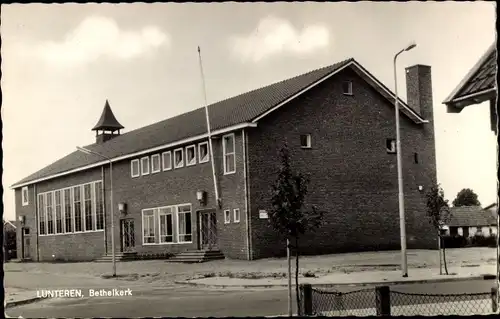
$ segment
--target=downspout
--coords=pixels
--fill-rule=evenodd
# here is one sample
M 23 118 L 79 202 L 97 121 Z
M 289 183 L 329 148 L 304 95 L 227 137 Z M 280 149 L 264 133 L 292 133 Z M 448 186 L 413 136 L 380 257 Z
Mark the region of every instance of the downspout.
M 107 231 L 106 224 L 107 226 L 106 220 L 106 216 L 107 216 L 106 212 L 105 195 L 105 185 L 104 166 L 101 166 L 101 181 L 102 179 L 101 192 L 102 204 L 101 204 L 103 211 L 103 215 L 104 241 L 105 255 L 107 255 Z
M 252 244 L 251 225 L 251 213 L 250 190 L 249 168 L 248 157 L 248 137 L 243 130 L 243 140 L 244 168 L 245 190 L 245 196 L 246 212 L 247 232 L 248 248 L 247 246 L 248 254 L 248 260 L 253 260 Z
M 34 193 L 35 213 L 35 226 L 37 231 L 36 232 L 36 252 L 37 262 L 39 262 L 39 232 L 38 209 L 38 195 L 36 189 L 36 184 L 34 184 Z
M 242 132 L 242 136 L 243 170 L 244 183 L 245 203 L 245 212 L 246 224 L 247 256 L 247 260 L 250 260 L 250 235 L 249 220 L 248 215 L 249 217 L 248 200 L 247 178 L 247 163 L 246 144 L 245 140 L 246 141 L 245 131 L 243 128 Z

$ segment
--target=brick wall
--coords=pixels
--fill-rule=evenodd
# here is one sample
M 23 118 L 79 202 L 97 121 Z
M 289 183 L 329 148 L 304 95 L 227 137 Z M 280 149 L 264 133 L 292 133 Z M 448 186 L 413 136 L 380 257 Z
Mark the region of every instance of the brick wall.
M 278 152 L 284 141 L 288 142 L 293 168 L 309 175 L 311 181 L 306 205 L 314 204 L 326 212 L 323 226 L 303 240 L 304 253 L 329 253 L 361 250 L 396 249 L 400 248 L 396 155 L 386 153 L 386 138 L 395 138 L 394 107 L 348 68 L 260 121 L 257 129 L 249 130 L 249 166 L 251 205 L 252 245 L 254 258 L 267 257 L 285 253 L 285 245 L 268 225 L 268 220 L 259 219 L 258 209 L 268 209 L 270 205 L 269 187 L 274 182 L 278 165 Z M 435 163 L 433 129 L 430 124 L 418 125 L 401 115 L 404 182 L 408 248 L 427 248 L 434 247 L 433 237 L 425 217 L 424 194 L 418 191 L 418 184 L 428 188 L 435 179 Z M 300 149 L 300 134 L 312 134 L 312 149 Z M 353 96 L 342 95 L 341 80 L 351 80 L 353 84 Z M 414 152 L 419 152 L 420 164 L 414 163 Z

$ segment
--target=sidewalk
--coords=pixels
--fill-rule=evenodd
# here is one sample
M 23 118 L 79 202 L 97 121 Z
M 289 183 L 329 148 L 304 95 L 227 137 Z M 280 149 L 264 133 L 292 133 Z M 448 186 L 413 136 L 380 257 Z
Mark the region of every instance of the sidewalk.
M 32 290 L 17 288 L 12 288 L 4 287 L 5 294 L 4 307 L 8 308 L 24 304 L 35 302 L 45 298 L 37 297 L 36 295 L 36 291 Z
M 495 279 L 496 265 L 485 265 L 477 267 L 453 267 L 449 269 L 449 275 L 439 275 L 439 268 L 410 268 L 408 271 L 409 277 L 403 278 L 400 271 L 365 271 L 348 274 L 344 273 L 332 273 L 322 276 L 314 278 L 310 278 L 301 276 L 299 280 L 301 284 L 308 283 L 315 285 L 325 285 L 329 286 L 340 285 L 362 285 L 367 286 L 381 284 L 401 284 L 454 281 L 472 280 Z M 210 277 L 184 281 L 177 281 L 178 284 L 186 284 L 198 286 L 203 286 L 223 288 L 250 288 L 283 287 L 287 287 L 287 278 L 271 278 L 249 279 L 222 277 Z

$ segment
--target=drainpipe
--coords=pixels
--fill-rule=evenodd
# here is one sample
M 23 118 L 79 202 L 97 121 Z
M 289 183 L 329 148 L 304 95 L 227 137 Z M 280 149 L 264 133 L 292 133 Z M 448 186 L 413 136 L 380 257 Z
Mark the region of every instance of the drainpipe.
M 247 260 L 251 260 L 251 256 L 250 239 L 251 238 L 250 231 L 250 220 L 249 216 L 250 214 L 249 209 L 248 186 L 247 163 L 246 140 L 245 130 L 243 128 L 242 133 L 242 140 L 243 166 L 244 182 L 245 204 L 246 229 L 247 237 Z
M 36 184 L 34 184 L 34 194 L 35 214 L 35 219 L 36 239 L 36 254 L 37 262 L 39 262 L 39 232 L 38 209 L 38 195 L 36 189 Z

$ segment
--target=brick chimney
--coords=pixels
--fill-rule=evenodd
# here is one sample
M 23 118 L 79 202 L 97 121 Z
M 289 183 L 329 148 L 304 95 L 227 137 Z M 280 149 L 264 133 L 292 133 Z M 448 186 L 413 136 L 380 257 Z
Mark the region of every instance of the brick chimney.
M 407 103 L 413 110 L 419 114 L 426 120 L 433 121 L 433 101 L 432 90 L 431 67 L 426 65 L 416 65 L 406 68 L 407 101 Z

